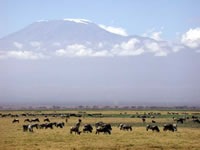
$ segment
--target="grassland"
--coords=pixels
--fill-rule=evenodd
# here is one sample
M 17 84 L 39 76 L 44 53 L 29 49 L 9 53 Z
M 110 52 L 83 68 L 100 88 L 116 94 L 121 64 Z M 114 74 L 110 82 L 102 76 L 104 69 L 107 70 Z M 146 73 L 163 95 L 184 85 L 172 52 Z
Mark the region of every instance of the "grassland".
M 82 124 L 87 123 L 93 124 L 99 121 L 102 121 L 106 123 L 111 123 L 113 127 L 112 134 L 110 135 L 104 134 L 96 135 L 94 131 L 91 133 L 84 133 L 80 135 L 69 134 L 70 127 L 76 123 L 79 118 L 75 117 L 70 117 L 70 118 L 63 129 L 58 128 L 50 129 L 34 129 L 34 133 L 27 132 L 23 132 L 22 125 L 28 123 L 24 123 L 24 118 L 34 118 L 32 117 L 19 117 L 20 123 L 12 123 L 13 118 L 10 117 L 0 118 L 0 150 L 45 150 L 87 150 L 91 149 L 96 150 L 100 149 L 103 150 L 129 150 L 133 149 L 146 150 L 174 150 L 172 149 L 181 150 L 200 150 L 200 124 L 194 124 L 191 120 L 187 120 L 183 125 L 178 125 L 178 131 L 173 133 L 171 132 L 162 132 L 162 125 L 165 123 L 174 123 L 171 117 L 175 115 L 170 115 L 165 111 L 152 111 L 158 113 L 159 112 L 162 114 L 153 119 L 157 122 L 156 125 L 160 126 L 161 132 L 159 133 L 148 131 L 148 133 L 145 129 L 146 124 L 150 124 L 152 119 L 147 118 L 145 125 L 140 118 L 131 118 L 131 116 L 136 114 L 136 111 L 84 111 L 87 113 L 102 113 L 102 117 L 90 117 L 84 114 L 82 118 Z M 120 123 L 124 123 L 133 125 L 133 131 L 120 131 L 117 126 Z M 66 120 L 59 117 L 49 117 L 49 120 L 59 122 Z M 61 113 L 61 111 L 54 112 L 52 111 L 32 112 L 28 111 L 31 113 Z M 28 113 L 23 111 L 13 111 L 12 114 Z M 44 117 L 39 117 L 42 124 Z M 70 111 L 70 113 L 78 113 L 78 111 Z M 145 111 L 140 111 L 139 114 L 143 114 Z M 190 117 L 192 112 L 187 112 Z M 5 111 L 0 113 L 10 113 Z M 180 111 L 180 116 L 182 116 Z M 147 111 L 145 113 L 149 112 Z

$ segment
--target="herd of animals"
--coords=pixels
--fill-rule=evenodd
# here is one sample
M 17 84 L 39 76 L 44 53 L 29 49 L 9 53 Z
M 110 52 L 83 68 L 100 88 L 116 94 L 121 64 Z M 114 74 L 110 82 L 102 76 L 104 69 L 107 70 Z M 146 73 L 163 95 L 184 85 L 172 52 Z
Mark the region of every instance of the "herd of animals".
M 51 122 L 48 116 L 52 116 L 52 115 L 44 115 L 43 113 L 44 118 L 43 123 L 40 124 L 40 122 L 39 118 L 31 118 L 33 119 L 26 118 L 24 119 L 24 123 L 26 123 L 28 122 L 32 124 L 24 124 L 22 127 L 23 131 L 25 132 L 29 131 L 30 132 L 35 132 L 32 130 L 37 129 L 48 129 L 48 128 L 52 129 L 55 127 L 60 128 L 64 128 L 65 124 L 67 123 L 70 116 L 76 116 L 77 118 L 76 114 L 70 114 L 66 115 L 62 114 L 54 114 L 53 116 L 56 117 L 58 116 L 64 118 L 65 118 L 65 123 L 63 122 Z M 74 126 L 70 128 L 70 132 L 71 134 L 74 133 L 80 135 L 83 131 L 83 133 L 87 132 L 88 133 L 92 133 L 93 129 L 92 125 L 90 124 L 83 124 L 83 128 L 81 132 L 80 127 L 82 123 L 82 119 L 78 119 L 78 121 Z M 163 131 L 173 131 L 171 132 L 177 131 L 177 124 L 179 123 L 183 124 L 187 119 L 191 119 L 189 117 L 185 117 L 177 118 L 174 117 L 172 118 L 175 122 L 176 120 L 176 123 L 170 124 L 164 124 L 163 127 Z M 103 133 L 111 134 L 112 128 L 111 124 L 100 122 L 98 122 L 94 125 L 96 129 L 96 134 Z M 154 120 L 152 120 L 152 124 L 147 124 L 146 127 L 146 131 L 150 130 L 158 132 L 160 132 L 160 130 L 158 126 L 157 125 L 153 125 L 157 122 Z M 118 126 L 120 130 L 128 131 L 132 131 L 132 126 L 127 124 L 120 123 Z M 16 118 L 11 121 L 13 122 L 11 123 L 19 123 L 20 119 L 15 119 L 20 116 L 19 115 L 7 115 L 2 116 L 2 114 L 0 114 L 1 117 L 4 117 L 9 116 Z M 192 121 L 195 123 L 200 123 L 200 121 L 198 117 L 196 116 L 191 116 Z M 147 122 L 146 121 L 146 117 L 143 116 L 139 118 L 141 118 L 143 123 Z M 37 115 L 31 114 L 27 115 L 30 116 L 35 116 Z M 21 116 L 28 116 L 24 114 L 23 114 Z M 155 118 L 156 117 L 151 117 L 151 119 Z

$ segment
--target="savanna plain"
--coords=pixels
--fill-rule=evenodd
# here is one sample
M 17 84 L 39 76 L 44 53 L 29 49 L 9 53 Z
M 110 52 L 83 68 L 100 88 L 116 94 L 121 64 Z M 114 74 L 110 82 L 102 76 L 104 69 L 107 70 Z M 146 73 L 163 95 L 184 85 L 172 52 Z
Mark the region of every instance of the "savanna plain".
M 192 115 L 200 119 L 200 111 L 146 111 L 114 110 L 110 111 L 100 110 L 93 111 L 89 110 L 75 111 L 29 111 L 0 111 L 0 150 L 105 150 L 157 150 L 200 150 L 200 123 L 197 123 L 192 120 Z M 64 122 L 65 126 L 61 128 L 54 127 L 53 129 L 38 129 L 34 128 L 32 132 L 23 132 L 23 125 L 32 124 L 28 122 L 24 122 L 25 119 L 39 118 L 40 122 L 38 124 L 44 123 L 45 116 L 40 114 L 60 114 L 62 115 L 52 115 L 48 116 L 50 122 Z M 91 124 L 93 128 L 93 133 L 82 133 L 79 135 L 74 133 L 70 134 L 70 128 L 76 124 L 80 118 L 82 120 L 79 131 L 82 131 L 84 124 Z M 112 128 L 111 134 L 103 134 L 105 133 L 96 134 L 95 122 L 102 122 L 111 124 Z M 178 130 L 174 132 L 168 131 L 163 131 L 163 124 L 178 124 Z M 146 126 L 149 124 L 159 126 L 160 132 L 146 131 Z M 131 125 L 133 130 L 129 131 L 120 130 L 119 125 L 121 123 Z M 172 118 L 188 118 L 182 123 L 178 123 Z M 144 123 L 141 117 L 145 115 L 147 117 Z M 67 116 L 61 114 L 75 114 L 75 116 Z M 18 119 L 19 123 L 17 122 L 13 123 L 13 119 Z M 21 114 L 33 114 L 36 116 L 24 115 Z M 152 123 L 153 119 L 156 123 Z M 8 114 L 8 116 L 3 116 Z

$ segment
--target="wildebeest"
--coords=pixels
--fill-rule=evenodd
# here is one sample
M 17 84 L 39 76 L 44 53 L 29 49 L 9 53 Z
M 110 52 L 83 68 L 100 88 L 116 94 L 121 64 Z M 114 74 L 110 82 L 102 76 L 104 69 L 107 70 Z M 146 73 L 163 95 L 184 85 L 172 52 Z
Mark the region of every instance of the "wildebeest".
M 111 134 L 110 128 L 109 130 L 107 127 L 103 126 L 100 127 L 96 128 L 96 134 L 99 134 L 101 132 Z
M 85 133 L 85 132 L 89 133 L 88 132 L 92 133 L 93 127 L 89 124 L 84 124 L 83 132 Z
M 142 120 L 144 124 L 146 121 L 146 120 L 143 116 Z
M 19 119 L 15 119 L 11 122 L 13 123 L 18 122 L 19 124 Z
M 44 122 L 47 121 L 45 122 L 50 122 L 49 118 L 46 118 L 45 117 Z
M 46 122 L 45 124 L 40 124 L 39 127 L 41 129 L 46 128 L 46 124 L 47 126 Z
M 57 123 L 56 125 L 57 129 L 58 127 L 63 128 L 64 126 L 64 122 L 59 122 L 61 123 Z
M 200 123 L 200 120 L 198 119 L 193 119 L 192 121 L 195 123 Z
M 120 130 L 123 130 L 130 131 L 128 130 L 132 131 L 132 126 L 124 124 L 120 124 Z
M 28 131 L 28 125 L 23 125 L 23 130 L 24 132 Z
M 163 131 L 168 131 L 166 130 L 173 131 L 171 132 L 177 131 L 177 125 L 175 124 L 164 124 L 163 129 Z
M 51 122 L 53 123 L 47 123 L 45 127 L 45 129 L 49 129 L 47 128 L 53 129 L 53 125 L 56 126 L 58 124 L 55 122 Z
M 74 134 L 79 134 L 80 136 L 81 132 L 80 130 L 79 132 L 79 127 L 75 126 L 77 127 L 71 127 L 70 129 L 70 133 L 71 135 L 74 131 L 76 133 Z
M 192 116 L 192 119 L 198 119 L 198 117 L 196 116 Z
M 152 120 L 152 123 L 156 123 L 156 121 L 154 120 Z
M 31 122 L 31 120 L 27 118 L 23 121 L 25 122 L 28 121 L 26 122 Z
M 147 132 L 150 128 L 153 132 L 155 131 L 160 132 L 159 128 L 158 127 L 158 126 L 147 125 L 146 128 L 146 130 Z
M 39 119 L 40 118 L 35 118 L 31 119 L 31 122 L 40 122 Z
M 31 126 L 33 130 L 34 127 L 38 129 L 39 125 L 40 124 L 34 124 L 32 125 Z
M 186 120 L 183 118 L 179 118 L 176 120 L 177 122 L 178 123 L 184 124 L 182 123 Z
M 99 134 L 99 132 L 103 132 L 106 133 L 111 134 L 111 130 L 112 130 L 111 124 L 107 124 L 102 122 L 99 122 L 95 124 L 96 128 L 96 134 Z
M 109 129 L 110 130 L 112 130 L 112 128 L 110 124 L 108 124 L 101 122 L 97 122 L 95 125 L 96 128 L 101 127 L 105 127 Z

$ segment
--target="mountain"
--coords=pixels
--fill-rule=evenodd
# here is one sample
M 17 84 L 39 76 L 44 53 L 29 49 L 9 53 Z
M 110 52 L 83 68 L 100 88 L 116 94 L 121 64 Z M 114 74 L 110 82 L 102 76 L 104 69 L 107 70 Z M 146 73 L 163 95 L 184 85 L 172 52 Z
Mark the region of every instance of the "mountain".
M 105 30 L 98 25 L 90 21 L 82 19 L 63 19 L 65 20 L 39 21 L 33 23 L 21 30 L 11 34 L 1 39 L 0 40 L 0 50 L 19 50 L 17 49 L 24 50 L 32 50 L 40 46 L 40 49 L 49 50 L 53 50 L 59 48 L 63 48 L 67 46 L 65 45 L 77 44 L 81 44 L 88 45 L 92 44 L 93 46 L 97 45 L 96 46 L 100 43 L 105 43 L 103 44 L 108 45 L 121 42 L 122 41 L 126 41 L 130 37 L 126 37 L 109 32 Z

